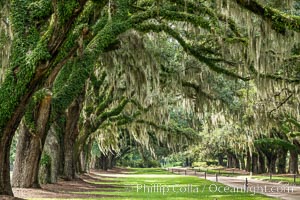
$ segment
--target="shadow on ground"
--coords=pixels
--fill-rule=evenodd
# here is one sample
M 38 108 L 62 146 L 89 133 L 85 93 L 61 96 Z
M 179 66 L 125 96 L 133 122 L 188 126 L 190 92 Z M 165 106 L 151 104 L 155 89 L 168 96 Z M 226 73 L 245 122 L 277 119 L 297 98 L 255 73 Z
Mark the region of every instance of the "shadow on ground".
M 123 187 L 112 184 L 95 184 L 92 182 L 119 182 L 114 180 L 107 180 L 95 173 L 101 173 L 101 174 L 105 173 L 109 174 L 114 173 L 126 173 L 126 171 L 121 171 L 121 169 L 114 169 L 106 172 L 104 171 L 100 171 L 92 170 L 89 174 L 85 174 L 81 175 L 74 180 L 70 181 L 60 180 L 54 184 L 48 184 L 42 185 L 40 189 L 27 188 L 13 188 L 13 191 L 16 198 L 15 199 L 7 198 L 7 200 L 21 200 L 17 198 L 27 199 L 34 198 L 93 198 L 114 197 L 118 197 L 114 195 L 92 194 L 87 193 L 90 192 L 100 191 L 110 192 L 114 192 L 119 189 L 122 191 Z M 86 194 L 77 194 L 85 191 Z M 0 197 L 1 200 L 4 200 L 6 197 Z

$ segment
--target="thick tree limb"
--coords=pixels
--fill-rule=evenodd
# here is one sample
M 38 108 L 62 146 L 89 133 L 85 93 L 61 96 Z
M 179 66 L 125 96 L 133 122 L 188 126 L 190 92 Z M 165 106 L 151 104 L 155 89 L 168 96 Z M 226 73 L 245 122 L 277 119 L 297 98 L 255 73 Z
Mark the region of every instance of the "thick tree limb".
M 261 78 L 266 78 L 271 79 L 276 81 L 279 80 L 284 81 L 290 83 L 300 83 L 300 79 L 294 78 L 290 78 L 277 75 L 273 74 L 270 74 L 260 73 L 255 69 L 253 65 L 252 64 L 249 68 L 251 72 L 257 76 L 259 76 Z
M 268 6 L 265 6 L 259 3 L 255 0 L 234 0 L 237 4 L 246 9 L 260 16 L 265 20 L 267 20 L 272 24 L 274 29 L 279 32 L 284 33 L 286 28 L 287 29 L 292 30 L 298 32 L 300 32 L 300 17 L 298 16 L 290 15 Z
M 138 30 L 143 32 L 147 32 L 151 31 L 158 32 L 164 31 L 178 41 L 183 48 L 186 52 L 192 55 L 201 62 L 205 63 L 210 69 L 218 73 L 224 74 L 231 77 L 240 79 L 244 81 L 248 81 L 251 79 L 248 77 L 243 77 L 235 73 L 224 68 L 220 67 L 214 62 L 214 58 L 210 58 L 206 57 L 201 54 L 202 52 L 198 51 L 191 45 L 187 43 L 186 42 L 180 35 L 180 34 L 168 26 L 164 24 L 158 24 L 160 25 L 149 23 L 145 23 L 135 27 Z M 219 60 L 218 60 L 216 61 L 221 61 Z
M 196 93 L 200 94 L 206 98 L 210 100 L 218 100 L 215 97 L 202 90 L 201 86 L 199 85 L 194 84 L 196 83 L 192 83 L 187 81 L 183 81 L 182 84 L 183 87 L 190 87 L 194 89 L 195 89 Z

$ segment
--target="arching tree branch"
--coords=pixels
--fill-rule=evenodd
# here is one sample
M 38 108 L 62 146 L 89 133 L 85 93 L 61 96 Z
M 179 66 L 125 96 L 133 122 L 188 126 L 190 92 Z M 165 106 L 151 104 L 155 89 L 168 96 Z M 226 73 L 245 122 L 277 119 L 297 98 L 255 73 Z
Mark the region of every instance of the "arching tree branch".
M 164 31 L 178 41 L 183 48 L 186 52 L 192 55 L 201 62 L 205 63 L 210 69 L 218 73 L 221 73 L 231 77 L 240 79 L 244 81 L 248 81 L 251 79 L 248 77 L 243 77 L 235 73 L 224 68 L 220 67 L 215 63 L 214 58 L 211 58 L 203 56 L 201 51 L 196 51 L 199 49 L 196 49 L 191 45 L 186 42 L 180 35 L 180 34 L 168 26 L 164 24 L 161 24 L 145 23 L 136 27 L 134 27 L 138 30 L 144 32 L 150 32 L 148 31 L 159 32 Z M 218 63 L 219 62 L 221 60 L 217 59 Z
M 265 6 L 259 3 L 255 0 L 234 0 L 237 4 L 246 9 L 260 16 L 264 19 L 269 21 L 273 26 L 274 29 L 279 32 L 284 33 L 286 29 L 289 29 L 298 32 L 300 32 L 300 17 L 298 16 L 290 15 L 268 6 Z

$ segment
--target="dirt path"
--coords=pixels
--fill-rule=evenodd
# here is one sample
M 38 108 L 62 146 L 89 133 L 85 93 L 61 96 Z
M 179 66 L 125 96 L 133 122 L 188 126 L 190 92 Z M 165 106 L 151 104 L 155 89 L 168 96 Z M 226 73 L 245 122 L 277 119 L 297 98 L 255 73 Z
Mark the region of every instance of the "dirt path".
M 264 181 L 253 179 L 246 176 L 229 177 L 223 176 L 218 176 L 217 181 L 225 185 L 235 188 L 236 190 L 243 191 L 254 194 L 257 193 L 265 194 L 267 196 L 279 198 L 285 200 L 300 200 L 300 186 L 296 186 L 272 182 Z M 173 172 L 183 174 L 181 175 L 197 176 L 204 179 L 205 177 L 204 172 L 196 172 L 192 170 L 184 168 L 173 168 Z M 216 182 L 216 176 L 211 174 L 206 175 L 206 179 L 211 181 Z M 245 185 L 246 181 L 246 177 L 247 177 L 248 186 L 246 189 Z M 171 167 L 168 171 L 172 171 Z M 214 189 L 216 188 L 212 187 Z
M 115 191 L 115 189 L 122 189 L 122 187 L 118 187 L 112 184 L 94 184 L 91 182 L 107 182 L 108 180 L 102 179 L 102 177 L 98 175 L 97 171 L 91 171 L 90 173 L 79 176 L 76 180 L 70 181 L 59 180 L 56 184 L 46 184 L 41 186 L 41 189 L 31 189 L 17 188 L 13 188 L 14 196 L 20 198 L 24 199 L 39 198 L 58 198 L 75 199 L 80 198 L 95 199 L 99 199 L 105 197 L 116 197 L 113 195 L 106 195 L 82 194 L 78 194 L 78 192 L 101 191 L 109 192 L 110 191 Z M 121 171 L 121 169 L 113 169 L 115 170 L 110 170 L 106 172 L 102 171 L 100 173 L 126 173 L 125 171 Z M 112 179 L 108 182 L 114 182 Z

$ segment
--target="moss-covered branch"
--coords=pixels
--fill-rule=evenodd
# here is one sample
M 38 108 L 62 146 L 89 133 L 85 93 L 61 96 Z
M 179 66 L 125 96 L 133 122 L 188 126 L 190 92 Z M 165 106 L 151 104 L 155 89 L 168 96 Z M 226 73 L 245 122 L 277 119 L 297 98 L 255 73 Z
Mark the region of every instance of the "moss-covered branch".
M 96 93 L 98 93 L 101 86 L 102 86 L 107 75 L 107 74 L 105 71 L 103 72 L 102 73 L 99 80 L 97 80 L 97 78 L 94 73 L 91 74 L 90 79 L 91 82 L 93 87 L 94 93 L 98 94 Z
M 250 68 L 250 70 L 254 75 L 259 77 L 261 78 L 265 78 L 277 81 L 284 81 L 288 83 L 300 83 L 300 79 L 296 78 L 291 78 L 285 77 L 278 75 L 274 74 L 262 73 L 258 72 L 253 65 L 250 65 L 249 70 Z
M 284 33 L 286 29 L 292 30 L 298 32 L 300 32 L 300 18 L 299 16 L 291 15 L 287 14 L 276 9 L 272 8 L 268 6 L 265 6 L 259 3 L 255 0 L 234 0 L 237 4 L 246 9 L 260 16 L 264 19 L 270 22 L 275 30 L 279 32 Z
M 201 2 L 196 2 L 184 0 L 185 1 L 179 0 L 168 0 L 170 1 L 168 2 L 175 3 L 177 7 L 179 4 L 182 8 L 184 12 L 185 11 L 192 14 L 202 15 L 206 15 L 209 16 L 210 23 L 217 27 L 218 27 L 219 22 L 222 22 L 229 25 L 229 27 L 234 34 L 239 37 L 240 37 L 241 34 L 239 29 L 237 25 L 234 20 L 229 17 L 219 13 L 208 7 Z
M 97 107 L 95 111 L 96 116 L 98 116 L 112 103 L 114 99 L 113 98 L 114 87 L 110 87 L 110 88 L 107 93 L 106 93 L 104 98 Z
M 210 69 L 218 73 L 224 74 L 230 77 L 236 78 L 240 79 L 244 81 L 248 81 L 251 79 L 248 77 L 243 77 L 233 72 L 219 66 L 215 63 L 216 61 L 220 62 L 221 60 L 217 59 L 214 61 L 215 58 L 211 58 L 203 56 L 201 51 L 196 51 L 199 49 L 196 49 L 191 45 L 186 42 L 180 35 L 180 34 L 168 26 L 163 24 L 158 25 L 150 23 L 144 23 L 144 24 L 137 26 L 136 29 L 143 32 L 148 32 L 152 31 L 157 32 L 161 32 L 163 31 L 178 41 L 183 48 L 186 52 L 192 55 L 201 62 L 206 64 Z
M 168 20 L 177 21 L 188 22 L 196 26 L 197 27 L 201 27 L 201 28 L 210 30 L 211 28 L 211 24 L 209 20 L 205 19 L 202 17 L 196 15 L 183 12 L 179 12 L 171 11 L 164 9 L 159 9 L 155 12 L 158 12 L 158 16 Z
M 96 119 L 96 123 L 95 123 L 91 132 L 95 132 L 103 122 L 111 117 L 119 115 L 123 110 L 125 107 L 130 101 L 128 98 L 122 98 L 120 103 L 115 107 L 107 111 L 105 111 L 99 115 Z
M 186 81 L 183 81 L 182 84 L 183 87 L 188 87 L 193 88 L 196 92 L 197 93 L 201 95 L 210 100 L 216 100 L 218 99 L 213 96 L 202 90 L 200 85 L 197 85 L 197 84 Z
M 211 20 L 216 21 L 218 18 L 216 12 L 215 12 L 210 8 L 209 8 L 203 4 L 203 3 L 199 1 L 196 3 L 192 1 L 186 0 L 167 0 L 170 2 L 176 5 L 177 6 L 181 6 L 182 9 L 185 10 L 190 13 L 197 13 L 202 15 L 206 15 L 210 16 Z
M 151 126 L 157 129 L 175 134 L 176 134 L 181 137 L 184 137 L 190 141 L 192 141 L 196 142 L 197 139 L 199 141 L 201 138 L 197 131 L 191 128 L 181 128 L 173 124 L 167 125 L 159 125 L 154 122 L 140 119 L 135 121 L 137 122 L 135 123 L 139 123 Z

